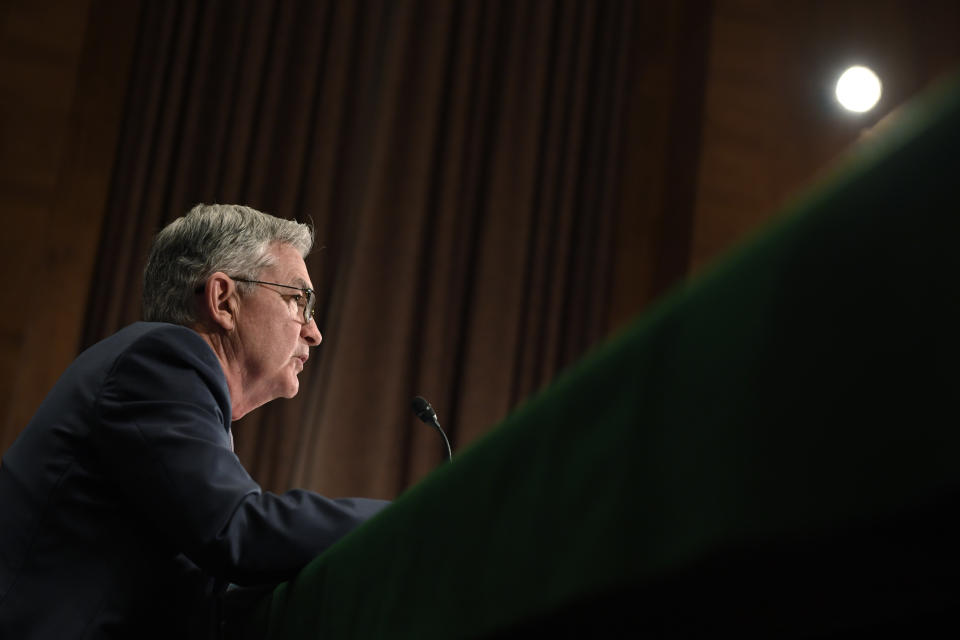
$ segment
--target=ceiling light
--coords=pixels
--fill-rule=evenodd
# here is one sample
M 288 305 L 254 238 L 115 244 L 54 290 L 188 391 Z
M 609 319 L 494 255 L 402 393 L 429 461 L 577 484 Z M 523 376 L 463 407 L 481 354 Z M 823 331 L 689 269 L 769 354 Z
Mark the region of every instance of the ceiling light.
M 843 107 L 850 111 L 861 113 L 868 111 L 874 107 L 880 99 L 881 91 L 881 84 L 877 75 L 867 67 L 861 66 L 853 66 L 844 71 L 837 82 L 835 91 L 837 99 Z

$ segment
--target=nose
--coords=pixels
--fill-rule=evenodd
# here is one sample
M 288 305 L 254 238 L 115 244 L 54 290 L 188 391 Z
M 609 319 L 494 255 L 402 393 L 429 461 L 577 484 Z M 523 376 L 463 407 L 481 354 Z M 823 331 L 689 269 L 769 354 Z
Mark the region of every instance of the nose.
M 315 320 L 311 318 L 311 319 L 308 323 L 302 324 L 301 335 L 309 346 L 316 346 L 320 344 L 322 340 L 322 336 L 316 324 Z

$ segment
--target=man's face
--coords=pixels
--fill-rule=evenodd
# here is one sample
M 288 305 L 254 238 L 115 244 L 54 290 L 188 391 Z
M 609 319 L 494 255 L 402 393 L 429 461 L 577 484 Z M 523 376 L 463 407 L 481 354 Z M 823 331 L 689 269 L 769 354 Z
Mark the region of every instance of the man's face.
M 309 357 L 309 347 L 319 345 L 322 337 L 314 321 L 306 323 L 292 296 L 301 293 L 296 290 L 263 284 L 254 284 L 252 290 L 240 298 L 237 320 L 236 349 L 244 394 L 258 406 L 278 397 L 294 397 L 299 389 L 298 375 Z M 289 245 L 273 245 L 270 251 L 276 258 L 276 263 L 260 272 L 255 279 L 297 287 L 312 288 L 305 264 L 298 251 Z

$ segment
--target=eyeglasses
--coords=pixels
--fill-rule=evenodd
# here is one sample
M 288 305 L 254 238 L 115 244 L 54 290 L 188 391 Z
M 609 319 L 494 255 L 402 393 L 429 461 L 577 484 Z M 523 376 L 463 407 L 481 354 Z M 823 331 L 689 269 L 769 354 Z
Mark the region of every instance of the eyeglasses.
M 290 298 L 295 302 L 298 309 L 302 314 L 305 324 L 308 324 L 314 316 L 314 307 L 316 300 L 315 293 L 313 289 L 256 280 L 245 279 L 233 277 L 232 279 L 239 282 L 274 286 L 301 291 L 303 294 L 286 294 L 276 291 L 279 295 Z

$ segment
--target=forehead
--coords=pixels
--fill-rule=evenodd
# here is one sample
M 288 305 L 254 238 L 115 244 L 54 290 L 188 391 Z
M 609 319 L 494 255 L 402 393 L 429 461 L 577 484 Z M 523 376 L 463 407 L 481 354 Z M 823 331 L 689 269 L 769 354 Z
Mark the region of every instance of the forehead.
M 306 266 L 298 250 L 290 245 L 277 244 L 270 247 L 269 251 L 275 258 L 275 263 L 264 269 L 263 274 L 268 275 L 272 278 L 277 278 L 278 282 L 312 288 Z

